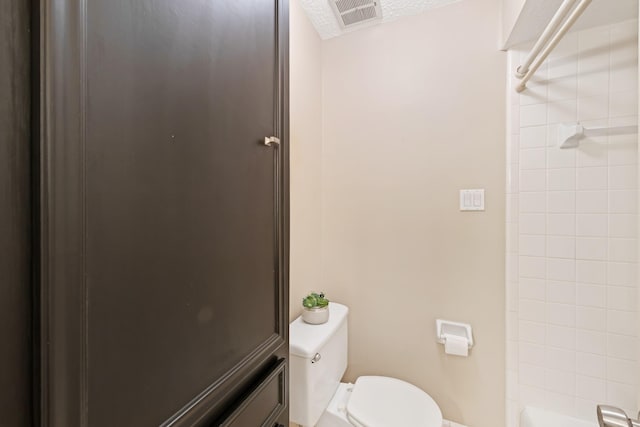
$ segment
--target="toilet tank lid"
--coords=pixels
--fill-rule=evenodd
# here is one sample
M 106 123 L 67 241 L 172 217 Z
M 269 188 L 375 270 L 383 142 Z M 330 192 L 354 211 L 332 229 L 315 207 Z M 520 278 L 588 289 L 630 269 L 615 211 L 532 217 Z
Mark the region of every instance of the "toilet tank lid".
M 326 323 L 318 325 L 309 324 L 303 321 L 301 316 L 291 322 L 289 330 L 290 348 L 290 354 L 305 358 L 311 358 L 315 356 L 331 337 L 335 334 L 337 330 L 347 319 L 348 311 L 348 307 L 334 302 L 329 302 L 329 319 Z
M 369 427 L 404 426 L 419 427 L 442 427 L 442 414 L 437 404 L 426 392 L 407 382 L 394 378 L 379 376 L 361 376 L 356 381 L 346 407 L 348 418 L 357 425 Z

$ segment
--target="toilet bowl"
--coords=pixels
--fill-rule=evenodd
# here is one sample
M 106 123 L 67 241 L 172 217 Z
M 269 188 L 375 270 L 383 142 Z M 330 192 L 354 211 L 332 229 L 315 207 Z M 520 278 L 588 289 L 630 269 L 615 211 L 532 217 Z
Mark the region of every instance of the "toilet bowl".
M 379 376 L 361 376 L 353 383 L 339 383 L 347 367 L 347 326 L 348 308 L 342 304 L 330 303 L 330 320 L 322 325 L 312 325 L 304 323 L 300 317 L 290 324 L 290 421 L 306 427 L 442 427 L 442 414 L 437 404 L 426 392 L 407 382 L 394 378 Z
M 375 376 L 364 376 L 358 378 L 355 384 L 347 383 L 341 383 L 338 388 L 327 408 L 323 413 L 316 427 L 380 427 L 403 426 L 430 426 L 438 427 L 442 426 L 442 416 L 439 408 L 435 402 L 427 393 L 408 383 L 394 378 Z

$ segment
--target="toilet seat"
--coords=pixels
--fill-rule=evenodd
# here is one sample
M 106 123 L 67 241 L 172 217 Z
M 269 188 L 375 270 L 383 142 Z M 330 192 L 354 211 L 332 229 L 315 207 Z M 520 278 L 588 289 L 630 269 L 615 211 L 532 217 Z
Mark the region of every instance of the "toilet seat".
M 356 427 L 385 427 L 396 426 L 419 427 L 442 427 L 442 415 L 439 408 L 433 399 L 426 393 L 414 385 L 398 379 L 379 376 L 362 376 L 357 379 L 346 406 L 347 419 Z

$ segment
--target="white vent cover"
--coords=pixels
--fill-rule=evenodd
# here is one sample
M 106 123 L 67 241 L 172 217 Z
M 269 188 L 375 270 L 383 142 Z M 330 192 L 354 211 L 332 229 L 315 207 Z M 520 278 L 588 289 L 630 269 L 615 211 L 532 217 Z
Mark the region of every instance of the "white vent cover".
M 343 29 L 351 27 L 358 24 L 382 18 L 382 13 L 380 5 L 380 0 L 329 0 L 330 3 L 340 25 Z

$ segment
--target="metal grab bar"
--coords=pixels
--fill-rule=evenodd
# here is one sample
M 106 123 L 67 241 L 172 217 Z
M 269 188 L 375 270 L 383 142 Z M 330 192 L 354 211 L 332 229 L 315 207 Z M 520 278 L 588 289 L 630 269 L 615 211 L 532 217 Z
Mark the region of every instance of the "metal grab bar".
M 581 139 L 585 137 L 620 135 L 638 133 L 638 125 L 603 127 L 584 128 L 579 122 L 575 123 L 563 123 L 559 124 L 558 129 L 559 148 L 563 149 L 570 148 L 574 148 L 578 147 Z

